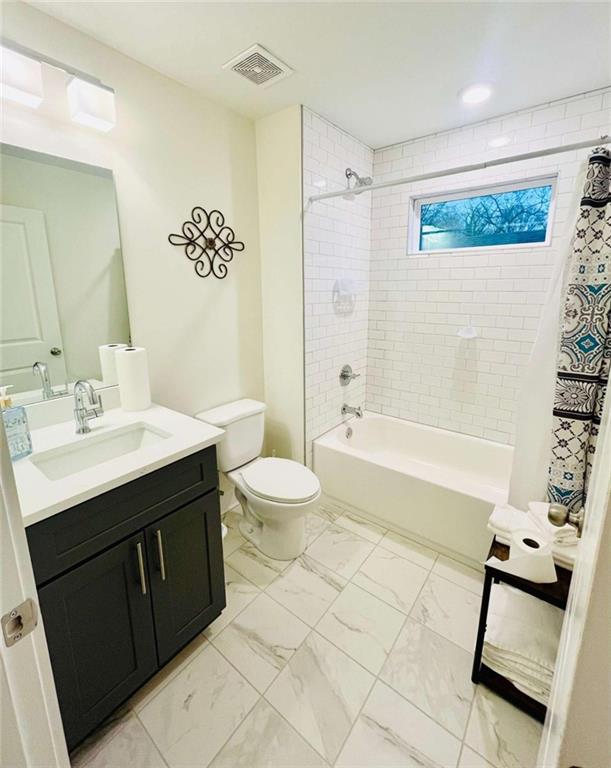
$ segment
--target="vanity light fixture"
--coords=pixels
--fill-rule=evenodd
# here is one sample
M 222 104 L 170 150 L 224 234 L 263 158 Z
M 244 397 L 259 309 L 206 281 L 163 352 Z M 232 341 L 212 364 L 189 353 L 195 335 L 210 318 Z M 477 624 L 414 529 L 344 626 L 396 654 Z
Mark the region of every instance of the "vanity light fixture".
M 4 98 L 32 108 L 38 108 L 43 100 L 42 66 L 41 62 L 4 46 L 0 46 L 1 66 L 0 95 Z
M 463 104 L 470 106 L 477 105 L 489 99 L 492 94 L 492 88 L 489 84 L 483 83 L 477 83 L 464 88 L 460 93 L 460 97 Z
M 116 122 L 114 92 L 111 88 L 75 76 L 70 79 L 67 87 L 67 91 L 70 114 L 72 121 L 107 133 L 114 127 Z

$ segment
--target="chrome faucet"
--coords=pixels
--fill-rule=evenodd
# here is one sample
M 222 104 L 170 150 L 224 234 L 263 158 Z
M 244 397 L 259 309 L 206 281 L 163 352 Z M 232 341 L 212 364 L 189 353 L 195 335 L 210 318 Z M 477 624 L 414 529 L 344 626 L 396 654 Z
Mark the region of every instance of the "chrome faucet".
M 548 520 L 555 526 L 561 527 L 567 523 L 575 527 L 578 539 L 581 537 L 585 514 L 583 506 L 578 512 L 572 512 L 564 505 L 560 503 L 553 503 L 549 505 L 548 514 Z
M 362 407 L 358 406 L 359 407 L 353 407 L 348 405 L 344 403 L 341 409 L 341 415 L 353 415 L 358 418 L 362 418 L 363 414 Z
M 340 386 L 346 386 L 353 380 L 361 376 L 361 374 L 354 373 L 351 366 L 349 364 L 345 364 L 341 369 L 339 376 Z
M 38 374 L 40 376 L 42 385 L 42 395 L 44 400 L 52 399 L 55 396 L 52 388 L 47 364 L 37 360 L 32 367 L 32 371 L 34 375 Z
M 101 397 L 88 380 L 78 380 L 74 386 L 74 392 L 75 404 L 74 413 L 76 425 L 76 434 L 83 434 L 89 433 L 91 429 L 88 423 L 90 419 L 102 416 L 104 412 Z M 91 407 L 89 409 L 86 404 L 85 395 Z

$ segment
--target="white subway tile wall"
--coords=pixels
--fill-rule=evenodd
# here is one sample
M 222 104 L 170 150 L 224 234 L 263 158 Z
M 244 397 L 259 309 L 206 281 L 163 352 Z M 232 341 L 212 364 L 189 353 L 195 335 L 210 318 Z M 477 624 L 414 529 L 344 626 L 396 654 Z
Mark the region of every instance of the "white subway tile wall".
M 520 386 L 535 338 L 546 294 L 558 260 L 567 256 L 581 191 L 578 178 L 584 170 L 588 149 L 373 192 L 366 406 L 371 410 L 509 444 L 513 443 Z M 407 254 L 409 203 L 413 196 L 558 173 L 558 184 L 550 246 L 448 251 L 415 256 Z M 609 97 L 611 90 L 559 102 L 374 152 L 374 180 L 378 182 L 589 139 L 611 132 Z M 479 335 L 473 340 L 456 335 L 461 327 L 473 325 Z M 489 147 L 490 139 L 506 135 L 511 143 L 496 150 Z
M 304 215 L 304 270 L 306 437 L 306 459 L 311 465 L 311 440 L 341 422 L 341 406 L 345 399 L 350 405 L 365 405 L 366 380 L 372 195 L 366 193 L 351 200 L 340 198 L 314 204 Z M 346 186 L 345 168 L 350 167 L 362 176 L 372 176 L 373 150 L 309 110 L 303 108 L 303 176 L 304 200 L 314 194 L 342 189 Z M 350 364 L 359 377 L 343 388 L 339 383 L 339 372 L 343 364 Z
M 312 439 L 339 423 L 342 398 L 375 411 L 509 444 L 514 441 L 515 417 L 522 378 L 533 345 L 547 291 L 557 262 L 567 255 L 578 205 L 587 149 L 373 192 L 349 201 L 343 199 L 313 203 L 304 216 L 306 375 L 306 436 L 308 457 Z M 375 183 L 594 138 L 611 131 L 611 88 L 374 151 L 304 108 L 304 197 L 344 186 L 343 171 L 348 164 L 367 176 L 372 168 Z M 413 196 L 547 175 L 559 174 L 550 246 L 448 251 L 418 256 L 408 254 L 408 218 Z M 334 312 L 333 285 L 343 277 L 352 278 L 357 286 L 356 306 L 351 316 Z M 344 390 L 336 380 L 342 362 L 349 362 L 363 376 Z M 459 338 L 458 329 L 473 324 L 479 335 L 474 339 Z M 489 148 L 490 139 L 506 135 L 511 143 L 496 149 Z

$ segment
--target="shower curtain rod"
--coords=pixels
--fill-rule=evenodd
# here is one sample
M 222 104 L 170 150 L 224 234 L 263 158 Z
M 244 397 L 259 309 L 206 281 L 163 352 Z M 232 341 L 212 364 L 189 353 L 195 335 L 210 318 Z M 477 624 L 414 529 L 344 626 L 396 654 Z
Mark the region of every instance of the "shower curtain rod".
M 555 154 L 596 146 L 609 144 L 611 140 L 610 136 L 606 134 L 596 139 L 589 140 L 511 156 L 507 156 L 478 163 L 397 179 L 361 187 L 341 190 L 313 195 L 308 198 L 308 207 L 312 202 L 343 196 L 347 194 L 358 195 L 380 189 L 451 175 L 484 169 L 509 163 L 532 159 Z

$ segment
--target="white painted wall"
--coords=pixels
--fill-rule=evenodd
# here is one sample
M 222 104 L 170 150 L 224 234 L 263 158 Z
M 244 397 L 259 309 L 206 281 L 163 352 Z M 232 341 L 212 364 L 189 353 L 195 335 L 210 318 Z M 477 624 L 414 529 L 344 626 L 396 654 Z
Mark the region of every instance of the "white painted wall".
M 266 419 L 266 453 L 304 461 L 304 389 L 303 306 L 301 152 L 302 140 L 301 107 L 293 106 L 257 121 L 256 129 L 262 292 L 264 379 L 265 400 L 267 404 Z
M 63 353 L 69 382 L 84 378 L 101 378 L 98 346 L 111 342 L 129 342 L 129 326 L 113 178 L 84 168 L 78 169 L 5 153 L 2 157 L 2 190 L 0 195 L 1 203 L 43 211 L 63 343 Z M 38 380 L 32 376 L 31 388 L 38 387 Z M 54 381 L 53 385 L 63 385 L 64 381 Z
M 367 395 L 368 409 L 506 443 L 513 443 L 518 396 L 555 261 L 566 255 L 575 220 L 574 189 L 579 170 L 586 163 L 587 149 L 486 170 L 381 190 L 373 193 Z M 466 253 L 459 250 L 416 257 L 408 255 L 408 215 L 412 196 L 539 176 L 558 172 L 558 191 L 551 246 L 470 251 Z M 376 183 L 484 160 L 592 138 L 611 131 L 611 90 L 547 105 L 376 151 L 374 157 L 374 176 Z M 478 329 L 479 338 L 468 341 L 456 337 L 459 327 L 472 324 Z M 509 136 L 513 143 L 498 150 L 487 146 L 492 137 Z
M 306 402 L 306 458 L 311 463 L 311 440 L 342 422 L 341 409 L 343 401 L 353 406 L 364 405 L 366 381 L 370 238 L 371 224 L 371 194 L 365 194 L 350 201 L 339 198 L 315 203 L 304 214 L 304 280 Z M 349 166 L 361 176 L 372 176 L 373 153 L 371 149 L 323 118 L 304 108 L 303 113 L 303 179 L 304 199 L 321 192 L 341 189 L 346 186 L 345 170 Z M 345 301 L 334 296 L 339 280 L 351 284 L 356 299 L 353 307 L 347 310 Z M 338 376 L 343 364 L 348 364 L 361 376 L 346 387 L 340 386 Z
M 39 112 L 3 104 L 2 137 L 8 143 L 112 168 L 115 175 L 133 342 L 148 349 L 153 399 L 189 414 L 243 396 L 263 396 L 260 272 L 257 202 L 255 135 L 253 123 L 23 3 L 3 4 L 3 36 L 94 75 L 116 89 L 117 126 L 107 136 L 70 124 L 60 108 Z M 167 243 L 168 233 L 177 232 L 195 204 L 220 209 L 246 248 L 230 265 L 227 279 L 199 278 L 181 250 Z M 62 89 L 56 89 L 57 100 L 63 97 Z

